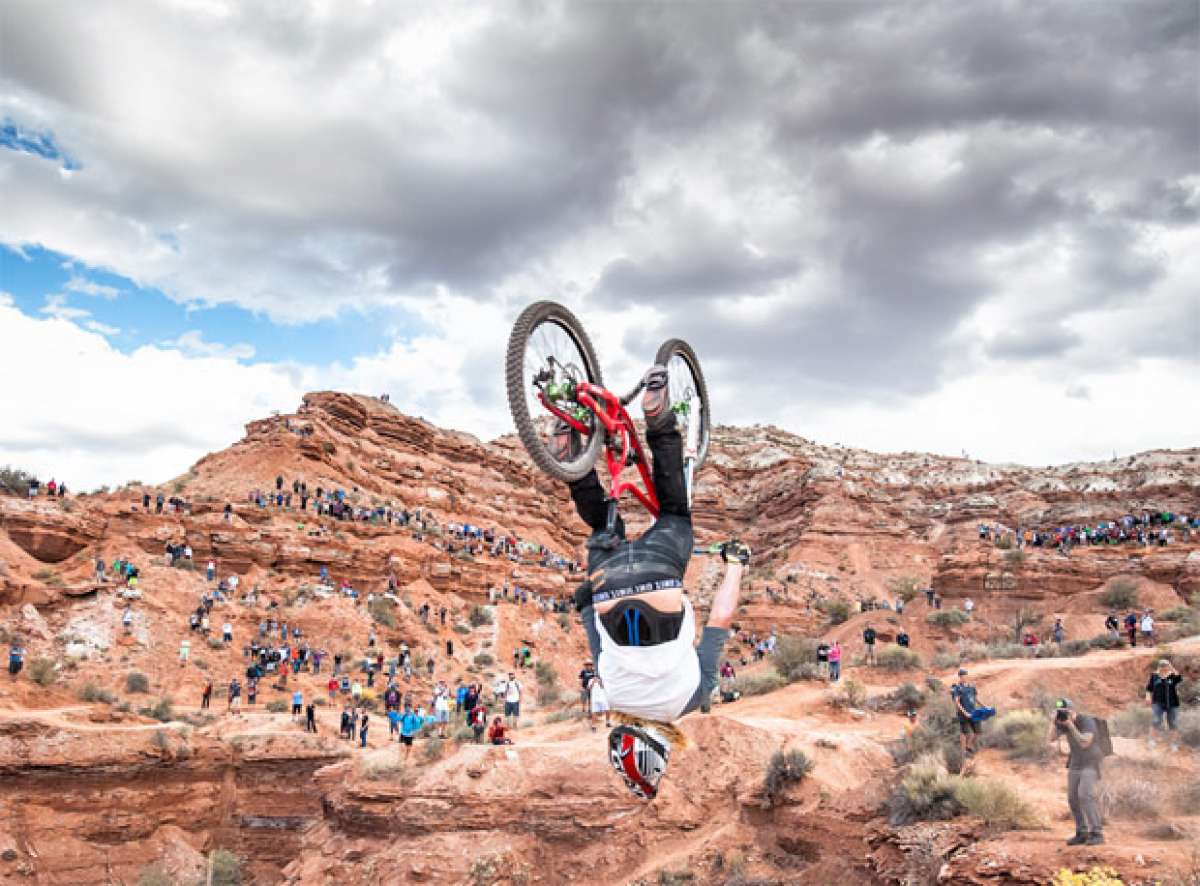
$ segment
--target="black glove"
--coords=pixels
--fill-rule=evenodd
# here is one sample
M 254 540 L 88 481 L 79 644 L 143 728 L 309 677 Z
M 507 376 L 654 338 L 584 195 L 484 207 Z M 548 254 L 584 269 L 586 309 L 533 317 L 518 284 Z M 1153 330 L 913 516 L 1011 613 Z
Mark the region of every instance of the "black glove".
M 735 539 L 727 542 L 721 545 L 720 552 L 723 559 L 727 564 L 738 563 L 744 566 L 748 566 L 750 561 L 751 553 L 749 546 Z
M 592 604 L 592 599 L 593 587 L 590 579 L 582 582 L 574 593 L 574 604 L 576 611 L 582 613 L 584 609 Z

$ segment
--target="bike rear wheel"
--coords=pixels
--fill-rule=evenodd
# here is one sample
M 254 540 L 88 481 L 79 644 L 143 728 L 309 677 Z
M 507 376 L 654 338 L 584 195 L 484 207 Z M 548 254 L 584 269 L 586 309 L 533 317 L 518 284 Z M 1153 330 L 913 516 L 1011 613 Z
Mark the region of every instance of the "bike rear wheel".
M 604 443 L 604 429 L 593 412 L 578 404 L 572 397 L 574 386 L 582 382 L 602 385 L 601 373 L 592 343 L 579 320 L 566 308 L 554 302 L 542 301 L 528 306 L 515 321 L 509 338 L 505 369 L 509 407 L 520 439 L 534 463 L 547 474 L 563 482 L 579 480 L 592 470 Z M 585 425 L 588 433 L 581 434 L 578 445 L 567 460 L 559 460 L 552 446 L 553 432 L 559 420 L 541 403 L 538 394 L 552 393 L 555 405 Z
M 711 434 L 711 413 L 706 383 L 695 350 L 685 341 L 673 337 L 662 343 L 656 355 L 655 363 L 665 366 L 668 371 L 668 407 L 675 413 L 684 444 L 684 459 L 685 481 L 689 506 L 691 502 L 695 476 L 707 457 Z

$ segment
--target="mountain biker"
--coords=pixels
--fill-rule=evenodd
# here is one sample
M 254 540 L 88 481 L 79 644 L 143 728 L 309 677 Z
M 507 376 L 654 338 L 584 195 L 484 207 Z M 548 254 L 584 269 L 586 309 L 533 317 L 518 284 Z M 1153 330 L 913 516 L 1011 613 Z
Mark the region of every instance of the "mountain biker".
M 608 498 L 593 471 L 569 486 L 579 515 L 589 527 L 587 578 L 575 594 L 592 656 L 612 710 L 634 716 L 634 723 L 616 727 L 609 734 L 610 761 L 636 795 L 653 799 L 670 753 L 669 729 L 656 728 L 654 724 L 668 724 L 700 706 L 716 686 L 718 665 L 736 610 L 743 570 L 749 561 L 750 549 L 734 541 L 721 549 L 727 567 L 698 646 L 694 646 L 695 612 L 683 589 L 683 578 L 693 549 L 693 531 L 683 472 L 683 442 L 668 402 L 667 369 L 657 364 L 645 374 L 642 407 L 646 422 L 646 440 L 652 456 L 652 476 L 661 511 L 656 523 L 636 540 L 626 539 L 624 523 L 618 515 L 610 531 L 607 527 Z M 567 461 L 580 437 L 561 422 L 554 437 L 555 455 Z

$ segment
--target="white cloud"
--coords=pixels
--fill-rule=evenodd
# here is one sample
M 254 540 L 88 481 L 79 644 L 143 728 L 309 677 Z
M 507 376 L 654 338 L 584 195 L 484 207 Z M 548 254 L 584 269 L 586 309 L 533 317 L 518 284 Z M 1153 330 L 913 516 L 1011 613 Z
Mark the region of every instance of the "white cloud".
M 120 333 L 120 328 L 94 320 L 89 320 L 84 323 L 85 328 L 91 331 L 107 336 L 113 336 Z
M 52 294 L 47 297 L 43 306 L 39 311 L 52 317 L 65 320 L 74 320 L 87 318 L 91 316 L 90 311 L 84 309 L 73 307 L 67 304 L 67 296 L 63 294 Z
M 248 360 L 254 357 L 256 350 L 252 345 L 245 343 L 240 343 L 229 345 L 205 341 L 200 331 L 196 330 L 188 330 L 175 339 L 161 342 L 163 347 L 178 349 L 191 356 L 238 360 Z
M 111 300 L 115 298 L 120 294 L 121 290 L 116 287 L 100 283 L 73 274 L 62 287 L 68 291 Z

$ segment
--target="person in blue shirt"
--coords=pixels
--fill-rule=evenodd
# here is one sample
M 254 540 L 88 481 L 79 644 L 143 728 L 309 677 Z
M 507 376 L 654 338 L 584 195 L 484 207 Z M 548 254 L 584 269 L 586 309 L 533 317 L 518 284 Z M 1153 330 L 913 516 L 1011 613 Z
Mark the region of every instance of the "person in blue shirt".
M 393 734 L 399 736 L 401 720 L 402 716 L 398 710 L 394 708 L 389 708 L 387 712 L 387 716 L 389 723 L 389 740 Z
M 462 713 L 467 694 L 467 688 L 464 684 L 460 682 L 457 687 L 456 692 L 456 713 Z
M 424 725 L 423 718 L 407 706 L 400 720 L 400 740 L 404 747 L 404 757 L 405 763 L 410 758 L 415 735 Z

